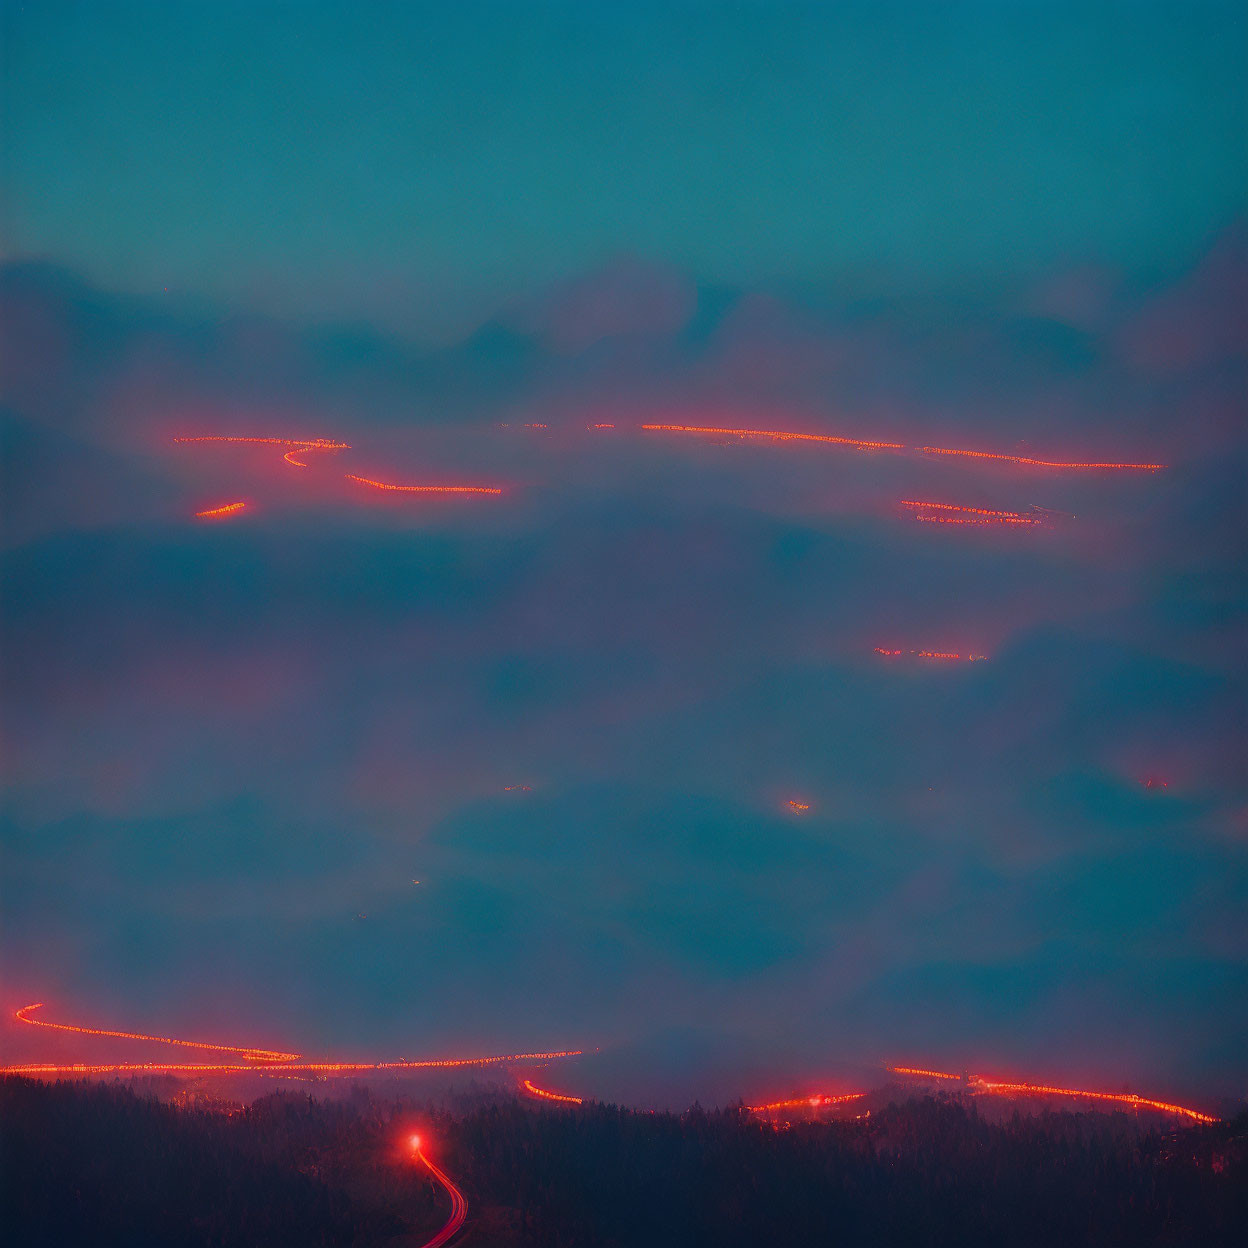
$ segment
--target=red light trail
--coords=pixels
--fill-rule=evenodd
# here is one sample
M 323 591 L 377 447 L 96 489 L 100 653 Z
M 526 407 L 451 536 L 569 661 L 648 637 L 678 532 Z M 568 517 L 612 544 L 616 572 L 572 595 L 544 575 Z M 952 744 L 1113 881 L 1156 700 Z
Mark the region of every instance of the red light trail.
M 766 438 L 775 441 L 798 441 L 840 445 L 864 449 L 880 449 L 901 450 L 906 448 L 899 443 L 869 441 L 833 436 L 783 431 L 651 424 L 641 426 L 643 431 L 663 432 L 718 436 L 733 436 L 745 438 Z
M 930 1078 L 935 1079 L 960 1081 L 961 1076 L 955 1074 L 935 1071 L 919 1068 L 897 1067 L 886 1067 L 890 1073 Z
M 1030 514 L 1011 511 L 985 509 L 945 503 L 910 500 L 901 500 L 899 506 L 912 509 L 914 519 L 918 522 L 982 527 L 995 526 L 1047 526 L 1051 524 L 1049 516 L 1034 508 Z
M 1219 1119 L 1187 1107 L 1142 1097 L 1133 1093 L 1112 1093 L 1028 1083 L 995 1081 L 972 1075 L 966 1077 L 968 1089 L 972 1092 L 1003 1096 L 1034 1095 L 1060 1096 L 1127 1105 L 1136 1108 L 1147 1108 L 1184 1117 L 1203 1124 L 1216 1123 Z M 934 1079 L 957 1080 L 962 1077 L 953 1074 L 903 1067 L 887 1067 L 891 1073 Z
M 531 1095 L 537 1098 L 554 1102 L 579 1105 L 583 1104 L 583 1098 L 556 1093 L 536 1086 L 529 1079 L 523 1079 L 522 1084 L 523 1088 Z
M 913 449 L 922 453 L 1006 462 L 1019 465 L 1057 469 L 1157 471 L 1166 468 L 1165 464 L 1116 462 L 1048 461 L 1027 457 L 997 453 L 927 446 L 912 448 L 900 443 L 854 439 L 834 436 L 785 431 L 675 425 L 642 424 L 643 431 L 751 438 L 766 438 L 776 441 L 799 441 L 841 445 L 865 449 L 902 450 Z
M 926 650 L 914 650 L 904 651 L 897 649 L 888 649 L 877 646 L 873 648 L 873 652 L 885 657 L 894 658 L 907 654 L 926 660 L 953 661 L 985 661 L 989 656 L 971 653 L 964 654 L 953 652 L 938 652 Z
M 245 502 L 238 501 L 215 508 L 200 511 L 195 513 L 196 518 L 219 518 L 240 512 L 248 506 Z
M 846 1094 L 836 1095 L 817 1094 L 812 1096 L 796 1098 L 757 1106 L 746 1106 L 747 1110 L 752 1113 L 762 1113 L 793 1108 L 815 1108 L 846 1103 L 865 1097 L 865 1091 Z
M 216 1044 L 121 1031 L 92 1028 L 69 1024 L 54 1023 L 41 1019 L 29 1017 L 30 1012 L 42 1008 L 43 1003 L 33 1003 L 15 1011 L 15 1017 L 21 1022 L 36 1026 L 79 1034 L 143 1041 L 222 1052 L 239 1053 L 252 1062 L 283 1063 L 297 1061 L 299 1054 L 265 1050 L 253 1047 Z
M 955 503 L 922 503 L 910 498 L 904 498 L 898 505 L 902 507 L 918 507 L 931 512 L 966 512 L 972 515 L 1008 515 L 1016 519 L 1021 517 L 1022 512 L 993 512 L 984 507 L 960 507 Z
M 328 439 L 290 439 L 254 436 L 237 436 L 203 435 L 201 436 L 179 436 L 172 440 L 176 444 L 214 443 L 283 446 L 299 450 L 307 449 L 326 450 L 351 449 L 349 444 Z
M 326 1075 L 409 1069 L 448 1069 L 543 1061 L 579 1056 L 582 1050 L 501 1055 L 495 1056 L 349 1063 L 343 1062 L 298 1062 L 299 1054 L 278 1052 L 249 1047 L 190 1041 L 141 1033 L 101 1029 L 49 1022 L 28 1016 L 30 1011 L 41 1008 L 41 1002 L 20 1008 L 14 1015 L 20 1022 L 85 1035 L 110 1037 L 241 1054 L 248 1064 L 144 1063 L 68 1064 L 30 1063 L 0 1068 L 2 1074 L 84 1075 L 112 1073 L 180 1073 L 192 1075 L 228 1074 L 253 1072 L 261 1065 L 266 1071 L 311 1073 Z
M 447 494 L 467 494 L 500 495 L 504 492 L 501 488 L 477 486 L 442 486 L 420 485 L 401 485 L 381 482 L 351 474 L 344 474 L 348 479 L 381 491 L 412 493 Z
M 1020 465 L 1060 469 L 1085 470 L 1105 470 L 1158 471 L 1164 469 L 1167 465 L 1156 463 L 1103 462 L 1067 462 L 1047 461 L 1021 456 L 969 450 L 926 446 L 918 448 L 922 453 L 1007 462 Z
M 327 444 L 307 443 L 298 445 L 286 452 L 283 457 L 286 462 L 301 468 L 309 467 L 303 460 L 296 457 L 315 451 L 328 451 L 335 452 L 340 449 L 350 449 L 345 446 L 341 447 Z
M 421 1149 L 421 1142 L 418 1134 L 410 1137 L 409 1144 L 412 1152 L 426 1167 L 448 1194 L 451 1201 L 451 1212 L 449 1220 L 435 1236 L 424 1244 L 421 1248 L 441 1248 L 460 1230 L 466 1220 L 467 1202 L 462 1192 L 446 1173 L 428 1158 Z

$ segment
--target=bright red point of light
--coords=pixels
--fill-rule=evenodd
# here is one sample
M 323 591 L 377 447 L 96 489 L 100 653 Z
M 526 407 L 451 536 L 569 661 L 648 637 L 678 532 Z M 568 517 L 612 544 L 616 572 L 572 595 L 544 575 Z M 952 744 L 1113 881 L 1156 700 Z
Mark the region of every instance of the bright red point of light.
M 247 506 L 246 502 L 238 501 L 215 508 L 209 509 L 195 513 L 196 518 L 220 518 L 243 511 Z
M 474 486 L 441 486 L 419 485 L 401 485 L 381 482 L 351 474 L 345 474 L 346 478 L 377 490 L 395 492 L 433 494 L 466 494 L 499 495 L 503 492 L 501 488 Z
M 419 1151 L 421 1147 L 421 1138 L 418 1134 L 414 1134 L 409 1137 L 409 1147 L 415 1151 Z
M 1112 470 L 1156 471 L 1166 468 L 1165 464 L 1151 463 L 1104 462 L 1072 462 L 1046 461 L 1028 457 L 968 450 L 925 446 L 917 449 L 924 453 L 1008 462 L 1021 465 L 1061 469 Z
M 641 425 L 643 431 L 653 431 L 718 436 L 733 436 L 745 438 L 767 438 L 776 441 L 798 441 L 840 445 L 869 449 L 905 449 L 903 444 L 887 442 L 869 441 L 832 436 L 783 431 L 653 424 Z

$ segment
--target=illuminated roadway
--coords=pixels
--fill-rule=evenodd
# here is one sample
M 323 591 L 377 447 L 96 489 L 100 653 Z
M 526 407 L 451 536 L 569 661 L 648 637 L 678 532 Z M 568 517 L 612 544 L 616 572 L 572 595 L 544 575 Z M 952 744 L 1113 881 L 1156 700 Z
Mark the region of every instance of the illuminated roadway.
M 411 1136 L 410 1146 L 415 1157 L 424 1165 L 447 1192 L 451 1201 L 451 1213 L 448 1221 L 435 1236 L 424 1244 L 421 1248 L 441 1248 L 460 1230 L 466 1220 L 467 1210 L 467 1202 L 462 1192 L 444 1171 L 428 1158 L 422 1150 L 420 1136 Z

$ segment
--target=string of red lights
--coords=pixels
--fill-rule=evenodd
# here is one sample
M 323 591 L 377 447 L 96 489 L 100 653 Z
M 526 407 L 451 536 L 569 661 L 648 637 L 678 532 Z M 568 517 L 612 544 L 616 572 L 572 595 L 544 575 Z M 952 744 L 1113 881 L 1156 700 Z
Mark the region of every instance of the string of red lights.
M 765 1113 L 794 1108 L 818 1108 L 852 1102 L 866 1096 L 865 1091 L 836 1095 L 818 1094 L 754 1106 L 746 1106 L 747 1110 L 752 1113 Z
M 142 1033 L 86 1027 L 73 1024 L 49 1022 L 45 1019 L 29 1017 L 31 1012 L 43 1008 L 43 1003 L 39 1002 L 22 1007 L 14 1013 L 18 1021 L 34 1026 L 84 1035 L 108 1037 L 180 1046 L 220 1052 L 240 1053 L 250 1061 L 282 1063 L 297 1061 L 301 1054 L 267 1050 L 251 1046 L 227 1045 L 159 1036 Z
M 923 453 L 975 459 L 1007 462 L 1020 465 L 1058 469 L 1085 470 L 1159 471 L 1167 466 L 1159 463 L 1061 461 L 1050 461 L 1015 455 L 960 449 L 924 446 L 916 449 Z
M 863 449 L 905 450 L 904 444 L 888 442 L 862 440 L 835 436 L 785 431 L 656 424 L 644 424 L 640 427 L 645 431 L 717 436 L 732 436 L 746 438 L 764 438 L 779 442 L 796 441 L 840 445 Z
M 554 1102 L 578 1105 L 583 1103 L 582 1098 L 561 1094 L 536 1086 L 529 1079 L 524 1079 L 521 1086 L 531 1095 L 537 1098 Z
M 1032 1095 L 1037 1096 L 1058 1096 L 1120 1104 L 1174 1114 L 1204 1124 L 1218 1122 L 1217 1118 L 1184 1106 L 1143 1097 L 1133 1093 L 1113 1093 L 1082 1089 L 1076 1089 L 1026 1082 L 1009 1082 L 992 1080 L 973 1075 L 961 1076 L 955 1074 L 905 1067 L 889 1066 L 890 1073 L 929 1079 L 950 1080 L 965 1080 L 966 1086 L 972 1093 L 1008 1096 Z
M 502 495 L 502 488 L 476 486 L 453 486 L 405 485 L 386 483 L 351 474 L 345 474 L 347 479 L 381 491 L 429 494 L 461 494 Z
M 31 1063 L 0 1067 L 0 1074 L 19 1074 L 86 1075 L 112 1073 L 181 1073 L 191 1075 L 231 1074 L 254 1071 L 259 1066 L 284 1072 L 307 1072 L 324 1075 L 411 1069 L 448 1069 L 547 1061 L 580 1056 L 581 1050 L 522 1053 L 476 1057 L 463 1057 L 375 1062 L 298 1062 L 300 1055 L 247 1047 L 186 1040 L 143 1033 L 85 1027 L 72 1024 L 54 1023 L 30 1017 L 30 1012 L 43 1007 L 41 1002 L 17 1009 L 14 1016 L 23 1023 L 74 1033 L 174 1045 L 243 1055 L 244 1063 L 49 1063 Z
M 863 449 L 916 450 L 920 453 L 1007 462 L 1019 465 L 1057 469 L 1094 470 L 1159 471 L 1167 466 L 1159 463 L 1052 461 L 999 453 L 927 446 L 909 448 L 903 443 L 865 440 L 789 431 L 659 424 L 642 424 L 642 431 L 678 433 L 722 437 L 765 438 L 780 442 L 797 441 L 843 445 Z
M 873 648 L 873 652 L 882 656 L 892 658 L 900 657 L 906 654 L 926 660 L 955 661 L 984 661 L 988 659 L 986 655 L 971 653 L 963 654 L 955 652 L 940 652 L 923 649 L 905 651 L 898 649 L 890 649 L 877 646 Z
M 241 501 L 237 501 L 232 503 L 194 513 L 197 518 L 219 518 L 240 512 L 246 508 L 247 504 Z

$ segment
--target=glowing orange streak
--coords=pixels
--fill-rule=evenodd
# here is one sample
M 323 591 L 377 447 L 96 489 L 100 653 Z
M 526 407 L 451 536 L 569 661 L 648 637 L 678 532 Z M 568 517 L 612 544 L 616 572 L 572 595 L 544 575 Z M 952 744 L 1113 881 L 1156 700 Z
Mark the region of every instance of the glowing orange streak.
M 1217 1122 L 1217 1118 L 1183 1106 L 1144 1098 L 1132 1093 L 1107 1093 L 1024 1083 L 997 1082 L 970 1075 L 969 1084 L 972 1091 L 998 1095 L 1049 1095 L 1096 1100 L 1149 1108 L 1182 1116 L 1206 1124 Z M 957 1080 L 959 1076 L 946 1073 L 907 1067 L 887 1067 L 891 1073 L 938 1079 Z
M 372 1063 L 304 1063 L 282 1061 L 264 1066 L 266 1072 L 306 1072 L 333 1074 L 406 1069 L 443 1069 L 479 1067 L 511 1063 L 529 1063 L 581 1056 L 581 1050 L 463 1058 L 437 1059 Z M 197 1064 L 133 1063 L 95 1064 L 76 1063 L 72 1064 L 28 1064 L 0 1067 L 0 1074 L 182 1073 L 199 1075 L 245 1073 L 256 1073 L 256 1065 L 230 1064 Z M 128 1036 L 128 1033 L 96 1032 L 95 1034 Z M 127 1038 L 158 1039 L 154 1037 L 136 1037 Z M 191 1042 L 171 1041 L 186 1044 Z
M 583 1103 L 582 1098 L 559 1094 L 536 1086 L 526 1078 L 523 1082 L 523 1087 L 532 1095 L 541 1099 L 557 1102 L 579 1105 Z
M 901 500 L 899 505 L 905 507 L 966 513 L 984 516 L 1009 517 L 1020 518 L 1022 513 L 1007 511 L 982 509 L 943 503 Z
M 438 486 L 416 485 L 399 485 L 381 482 L 350 474 L 344 474 L 346 478 L 379 490 L 388 491 L 413 493 L 501 495 L 503 491 L 499 488 L 475 486 Z
M 214 518 L 236 513 L 246 508 L 247 504 L 241 501 L 232 503 L 216 508 L 206 510 L 195 513 L 196 518 Z
M 798 1098 L 756 1106 L 746 1106 L 749 1112 L 758 1113 L 790 1108 L 803 1107 L 817 1108 L 822 1106 L 846 1103 L 864 1097 L 866 1092 L 855 1093 L 832 1096 L 821 1094 L 809 1097 Z
M 924 453 L 1001 461 L 1023 465 L 1062 469 L 1157 471 L 1166 468 L 1165 464 L 1108 462 L 1104 463 L 1084 462 L 1065 462 L 1045 461 L 1027 457 L 976 451 L 925 446 L 917 449 Z
M 210 442 L 284 446 L 296 448 L 337 449 L 350 449 L 349 444 L 325 439 L 290 439 L 262 437 L 205 435 L 200 436 L 174 437 L 173 443 L 201 443 Z
M 1216 1118 L 1182 1106 L 1144 1098 L 1134 1094 L 1117 1094 L 1022 1083 L 1004 1083 L 976 1079 L 976 1088 L 997 1095 L 1053 1095 L 1112 1102 L 1177 1114 L 1205 1124 L 1217 1122 Z
M 810 811 L 810 805 L 790 798 L 786 803 L 786 807 L 796 812 Z
M 642 430 L 710 435 L 767 438 L 777 441 L 802 441 L 841 445 L 872 449 L 905 449 L 903 444 L 860 440 L 833 436 L 770 430 L 737 429 L 654 424 L 641 426 Z
M 295 457 L 314 451 L 333 451 L 350 448 L 312 443 L 308 443 L 295 446 L 283 456 L 284 460 L 294 466 L 305 468 L 309 467 L 303 460 Z
M 987 656 L 970 653 L 964 656 L 959 653 L 947 652 L 934 652 L 923 650 L 910 650 L 910 654 L 920 658 L 934 660 L 985 661 Z M 873 652 L 886 657 L 898 657 L 903 654 L 903 650 L 893 650 L 877 647 L 873 647 Z
M 963 517 L 915 515 L 916 522 L 977 526 L 1004 525 L 1037 526 L 1043 523 L 1039 519 L 1023 516 L 980 517 L 973 518 Z
M 284 1063 L 297 1060 L 300 1055 L 240 1046 L 231 1046 L 119 1031 L 91 1028 L 67 1024 L 59 1024 L 28 1017 L 29 1012 L 41 1008 L 43 1003 L 33 1003 L 16 1011 L 15 1016 L 21 1023 L 80 1034 L 144 1041 L 223 1052 L 239 1053 L 251 1061 L 274 1062 Z
M 447 1192 L 451 1200 L 451 1215 L 449 1220 L 435 1236 L 424 1244 L 421 1248 L 442 1248 L 461 1228 L 466 1220 L 467 1204 L 462 1192 L 446 1174 L 418 1149 L 417 1155 Z

